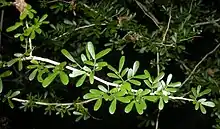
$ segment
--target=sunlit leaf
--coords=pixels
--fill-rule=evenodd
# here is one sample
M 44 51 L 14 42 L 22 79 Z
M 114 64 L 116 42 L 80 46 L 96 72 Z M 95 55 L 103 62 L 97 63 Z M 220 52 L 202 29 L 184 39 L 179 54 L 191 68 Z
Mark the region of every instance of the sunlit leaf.
M 96 60 L 100 59 L 101 58 L 110 52 L 111 50 L 112 49 L 108 48 L 104 50 L 103 50 L 97 54 L 95 56 Z
M 94 47 L 92 43 L 93 42 L 88 42 L 87 47 L 88 50 L 93 59 L 95 59 L 95 52 Z
M 176 83 L 171 83 L 167 86 L 172 87 L 180 87 L 181 86 L 181 82 L 174 82 Z
M 129 68 L 125 68 L 121 73 L 121 77 L 125 77 L 123 76 L 128 72 Z
M 159 97 L 157 96 L 144 96 L 144 100 L 145 99 L 152 102 L 156 102 L 157 101 Z
M 150 76 L 150 73 L 146 70 L 144 70 L 144 73 L 147 78 L 151 77 Z
M 119 73 L 120 73 L 124 65 L 125 61 L 125 56 L 123 56 L 120 58 L 119 65 L 119 71 L 118 69 Z
M 38 69 L 34 69 L 36 70 L 33 70 L 29 76 L 29 80 L 31 81 L 35 78 L 38 71 Z
M 109 69 L 115 73 L 117 73 L 117 70 L 113 67 L 110 65 L 108 65 L 108 69 Z
M 81 85 L 83 84 L 85 80 L 87 75 L 85 74 L 77 81 L 76 86 L 77 87 L 83 86 Z
M 56 77 L 58 74 L 58 72 L 56 72 L 51 74 L 49 76 L 43 80 L 42 85 L 44 87 L 46 87 L 50 85 Z
M 96 111 L 101 107 L 102 103 L 102 98 L 101 98 L 97 100 L 94 106 L 94 111 Z
M 21 22 L 16 22 L 15 25 L 12 26 L 6 29 L 7 32 L 10 32 L 15 30 L 19 27 L 23 25 L 23 23 Z
M 109 91 L 103 86 L 102 85 L 98 85 L 98 88 L 102 91 L 106 93 Z
M 137 111 L 139 115 L 142 115 L 143 113 L 144 108 L 142 104 L 138 102 L 135 102 L 135 106 Z
M 73 72 L 68 75 L 73 78 L 81 75 L 85 74 L 85 72 L 80 70 L 79 70 L 75 69 L 77 70 L 71 71 Z
M 128 81 L 135 85 L 140 86 L 141 84 L 141 82 L 136 80 L 130 80 Z
M 161 110 L 164 108 L 164 104 L 163 99 L 164 98 L 160 97 L 159 103 L 158 107 L 160 111 Z
M 128 113 L 132 110 L 134 103 L 134 101 L 133 101 L 127 105 L 125 109 L 125 112 Z
M 161 72 L 155 79 L 153 83 L 159 82 L 164 76 L 166 74 L 163 72 Z
M 12 93 L 12 94 L 8 97 L 11 98 L 15 97 L 20 94 L 20 91 L 16 91 Z
M 167 78 L 166 85 L 168 85 L 170 83 L 172 78 L 172 74 L 169 74 Z
M 8 62 L 7 61 L 7 66 L 10 67 L 20 59 L 18 58 L 14 58 L 16 59 L 13 59 Z
M 63 55 L 71 61 L 75 63 L 76 62 L 69 52 L 67 50 L 63 49 L 61 51 Z
M 141 75 L 138 75 L 134 76 L 134 78 L 139 79 L 146 79 L 147 78 L 145 74 Z
M 116 74 L 112 73 L 107 73 L 107 76 L 113 78 L 119 79 L 120 77 L 119 78 Z
M 44 14 L 39 21 L 39 22 L 43 22 L 48 16 L 47 14 Z
M 66 85 L 69 83 L 69 78 L 67 74 L 65 72 L 61 71 L 60 74 L 60 79 L 63 84 Z
M 115 110 L 116 110 L 116 106 L 117 102 L 115 98 L 111 103 L 110 107 L 109 108 L 109 112 L 110 114 L 114 114 Z
M 198 110 L 199 108 L 200 103 L 198 102 L 196 102 L 195 106 L 195 110 Z
M 211 107 L 215 107 L 215 103 L 214 103 L 210 101 L 208 101 L 200 103 L 205 106 Z
M 90 84 L 93 84 L 94 82 L 94 72 L 91 72 L 89 78 Z
M 117 100 L 123 103 L 129 103 L 130 101 L 130 99 L 126 97 L 117 97 Z
M 133 65 L 133 70 L 132 75 L 133 77 L 136 73 L 138 69 L 140 64 L 139 61 L 135 61 Z
M 200 109 L 203 114 L 206 114 L 206 109 L 205 108 L 201 103 L 200 105 Z
M 203 96 L 204 95 L 209 94 L 211 91 L 211 89 L 207 89 L 199 93 L 199 97 Z

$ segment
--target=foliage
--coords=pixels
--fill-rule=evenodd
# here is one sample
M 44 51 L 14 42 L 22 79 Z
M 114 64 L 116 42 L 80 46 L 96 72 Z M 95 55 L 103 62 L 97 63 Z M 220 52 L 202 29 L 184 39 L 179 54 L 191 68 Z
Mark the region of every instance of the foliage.
M 219 44 L 211 51 L 205 55 L 199 63 L 195 63 L 186 57 L 187 49 L 188 45 L 193 44 L 195 39 L 201 37 L 204 31 L 217 33 L 219 30 L 218 20 L 215 11 L 204 8 L 204 1 L 194 0 L 188 0 L 179 5 L 174 1 L 169 1 L 162 3 L 153 0 L 149 1 L 128 0 L 123 3 L 117 0 L 111 1 L 62 1 L 64 0 L 50 1 L 44 0 L 39 1 L 40 5 L 28 4 L 23 3 L 26 7 L 20 13 L 19 19 L 12 25 L 6 29 L 7 34 L 14 34 L 14 41 L 19 40 L 20 45 L 25 51 L 20 53 L 13 49 L 14 58 L 10 55 L 3 54 L 3 58 L 0 63 L 0 70 L 5 72 L 0 73 L 0 92 L 2 102 L 7 102 L 10 107 L 14 108 L 14 102 L 21 102 L 20 108 L 25 110 L 29 109 L 33 112 L 35 108 L 45 107 L 45 114 L 51 114 L 54 112 L 62 117 L 67 114 L 76 116 L 75 121 L 86 120 L 91 117 L 94 118 L 85 104 L 93 102 L 93 110 L 97 111 L 104 105 L 109 102 L 108 110 L 110 114 L 114 114 L 120 104 L 125 105 L 124 112 L 129 113 L 134 109 L 140 115 L 147 114 L 147 107 L 153 104 L 157 105 L 158 114 L 164 109 L 167 104 L 171 101 L 175 102 L 177 106 L 181 106 L 179 102 L 188 101 L 195 105 L 195 110 L 200 110 L 203 114 L 207 113 L 207 107 L 212 107 L 213 111 L 212 116 L 216 118 L 217 124 L 212 127 L 219 128 L 219 99 L 216 98 L 219 94 L 218 67 L 219 66 L 218 51 Z M 69 102 L 62 100 L 62 96 L 56 96 L 59 92 L 64 90 L 68 93 L 67 87 L 62 87 L 59 85 L 73 85 L 82 90 L 82 92 Z M 131 45 L 137 54 L 146 55 L 153 55 L 148 57 L 150 67 L 148 66 L 143 66 L 143 60 L 136 61 L 131 63 L 130 56 L 126 51 Z M 10 88 L 5 88 L 4 79 L 17 72 L 20 79 L 15 78 L 15 83 L 19 82 L 18 87 Z M 176 70 L 168 68 L 176 63 L 180 65 L 180 71 L 185 74 L 183 82 L 178 81 L 178 74 L 165 74 Z M 152 125 L 158 127 L 158 117 L 157 120 L 148 120 L 144 119 L 141 125 Z M 112 54 L 118 51 L 122 52 L 117 62 L 108 59 L 107 57 L 113 58 Z M 41 89 L 34 90 L 26 89 L 27 82 L 38 89 L 41 83 Z M 46 9 L 48 14 L 37 14 L 41 9 Z M 1 8 L 13 4 L 3 1 Z M 214 57 L 206 58 L 214 53 Z M 219 41 L 217 35 L 214 41 Z M 151 71 L 157 71 L 156 75 Z M 142 13 L 146 16 L 141 17 Z M 140 21 L 145 19 L 147 22 Z

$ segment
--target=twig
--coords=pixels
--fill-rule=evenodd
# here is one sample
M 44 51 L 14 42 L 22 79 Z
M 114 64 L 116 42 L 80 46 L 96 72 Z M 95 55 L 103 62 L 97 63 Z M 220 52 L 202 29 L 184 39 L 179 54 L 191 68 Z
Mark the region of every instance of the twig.
M 195 71 L 198 67 L 207 57 L 213 53 L 220 47 L 220 42 L 215 48 L 204 56 L 198 63 L 194 68 L 190 74 L 185 80 L 182 84 L 181 86 L 183 86 L 191 77 L 194 73 Z
M 143 4 L 136 0 L 135 1 L 140 8 L 144 13 L 144 14 L 150 18 L 158 28 L 160 28 L 159 23 L 159 22 L 153 14 L 147 10 L 147 9 Z
M 190 101 L 191 102 L 195 100 L 186 98 L 182 97 L 179 97 L 169 96 L 169 99 L 177 100 L 181 100 Z
M 159 109 L 157 116 L 156 122 L 155 129 L 158 129 L 159 121 L 160 114 L 160 110 Z
M 60 63 L 49 59 L 35 56 L 32 56 L 28 57 L 22 59 L 24 60 L 36 60 L 49 63 L 55 65 L 59 65 Z M 114 83 L 108 82 L 98 77 L 94 76 L 94 79 L 100 82 L 110 86 L 119 87 L 119 85 Z M 66 69 L 73 71 L 79 70 L 75 68 L 70 66 L 66 66 Z M 88 74 L 87 74 L 88 76 L 90 75 Z
M 197 23 L 191 26 L 200 26 L 210 24 L 212 24 L 220 21 L 220 18 L 218 18 L 218 19 L 210 21 L 205 22 Z
M 157 50 L 157 76 L 159 76 L 160 71 L 159 60 L 159 56 L 158 47 Z
M 87 28 L 95 26 L 97 24 L 89 24 L 91 25 L 87 25 L 79 27 L 74 29 L 73 31 L 78 31 L 78 30 Z M 70 32 L 66 32 L 61 35 L 52 39 L 53 40 L 55 40 L 64 36 L 70 34 Z M 103 25 L 107 25 L 105 24 L 100 24 Z
M 97 98 L 93 98 L 95 99 L 92 99 L 80 102 L 74 103 L 54 103 L 40 102 L 33 102 L 38 105 L 49 106 L 70 106 L 76 104 L 85 104 L 91 102 L 95 100 L 97 100 Z M 12 98 L 13 101 L 16 101 L 22 103 L 29 103 L 30 101 L 31 100 L 27 100 L 16 98 Z
M 164 43 L 166 38 L 166 36 L 168 32 L 170 26 L 171 18 L 172 17 L 171 14 L 171 9 L 169 13 L 169 18 L 166 30 L 163 36 L 162 43 Z

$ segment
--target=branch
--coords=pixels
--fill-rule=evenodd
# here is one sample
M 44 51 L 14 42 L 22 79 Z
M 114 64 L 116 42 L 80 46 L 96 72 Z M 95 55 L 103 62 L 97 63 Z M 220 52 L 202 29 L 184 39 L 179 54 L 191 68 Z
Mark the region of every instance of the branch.
M 60 63 L 49 59 L 35 56 L 29 56 L 31 57 L 27 57 L 22 60 L 36 60 L 49 63 L 55 65 L 59 65 Z M 94 79 L 109 86 L 119 87 L 119 85 L 117 84 L 106 81 L 98 77 L 94 76 Z M 66 69 L 73 71 L 79 70 L 75 68 L 70 66 L 66 66 Z M 87 76 L 89 76 L 89 73 L 87 73 Z
M 179 97 L 169 96 L 170 99 L 176 100 L 180 100 L 191 101 L 191 102 L 195 100 L 186 98 L 182 97 Z
M 97 24 L 89 24 L 91 25 L 87 25 L 79 27 L 74 29 L 73 31 L 78 31 L 78 30 L 87 28 L 95 26 Z M 69 34 L 70 34 L 70 32 L 66 32 L 61 35 L 52 39 L 53 40 L 57 40 L 57 39 Z M 100 24 L 103 25 L 107 25 L 105 24 Z
M 220 47 L 220 42 L 215 48 L 204 56 L 198 63 L 194 68 L 190 74 L 185 80 L 182 84 L 181 86 L 183 86 L 191 77 L 195 72 L 198 67 L 207 57 L 213 53 Z
M 210 21 L 205 22 L 197 23 L 191 26 L 200 26 L 209 24 L 213 24 L 220 21 L 220 18 L 218 18 L 218 19 Z
M 95 99 L 92 99 L 80 102 L 74 103 L 54 103 L 40 102 L 33 102 L 38 105 L 49 106 L 70 106 L 76 104 L 85 104 L 91 102 L 95 100 L 97 100 L 97 98 L 93 98 Z M 30 101 L 31 100 L 27 100 L 16 98 L 12 98 L 13 101 L 16 101 L 22 103 L 29 103 Z
M 157 116 L 156 122 L 155 129 L 158 129 L 159 121 L 160 111 L 159 109 Z

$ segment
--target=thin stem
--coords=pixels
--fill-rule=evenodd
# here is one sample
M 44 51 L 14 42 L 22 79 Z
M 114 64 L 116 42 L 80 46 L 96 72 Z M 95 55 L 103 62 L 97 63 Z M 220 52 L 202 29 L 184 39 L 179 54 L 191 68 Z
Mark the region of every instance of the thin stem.
M 185 80 L 182 84 L 181 86 L 183 86 L 191 77 L 195 72 L 198 67 L 207 57 L 213 53 L 220 47 L 220 42 L 215 48 L 204 56 L 198 63 L 194 68 L 190 74 Z
M 97 100 L 97 98 L 93 98 L 95 99 L 92 99 L 80 102 L 74 103 L 53 103 L 39 102 L 33 102 L 38 105 L 49 106 L 70 106 L 76 104 L 85 104 L 91 102 L 95 100 Z M 22 103 L 29 103 L 30 101 L 31 100 L 27 100 L 16 98 L 12 98 L 13 101 L 16 101 Z
M 89 24 L 91 25 L 87 25 L 79 27 L 74 29 L 73 31 L 77 31 L 83 29 L 95 26 L 97 24 Z M 52 39 L 53 40 L 57 40 L 57 39 L 69 34 L 70 34 L 70 32 L 66 32 L 61 35 Z M 105 24 L 100 24 L 103 25 L 107 25 Z
M 217 19 L 212 21 L 203 22 L 199 23 L 197 23 L 191 26 L 200 26 L 209 24 L 213 24 L 220 21 L 220 18 Z
M 169 18 L 166 30 L 163 36 L 162 43 L 164 43 L 166 38 L 166 36 L 168 32 L 170 26 L 171 18 L 172 17 L 171 14 L 171 9 L 169 13 Z
M 60 63 L 49 59 L 35 56 L 32 56 L 28 57 L 22 59 L 24 60 L 36 60 L 49 63 L 55 65 L 59 65 Z M 94 79 L 100 82 L 110 86 L 119 87 L 119 85 L 114 83 L 108 82 L 98 77 L 94 76 Z M 79 70 L 75 68 L 70 66 L 66 66 L 66 69 L 73 71 Z M 86 74 L 89 76 L 89 73 Z
M 181 100 L 190 101 L 191 102 L 195 100 L 191 99 L 182 97 L 179 97 L 169 96 L 169 99 L 177 100 Z
M 159 56 L 158 47 L 157 50 L 157 75 L 159 76 L 160 71 L 159 60 Z
M 160 114 L 160 110 L 159 109 L 157 116 L 156 122 L 155 129 L 158 129 L 159 121 Z

